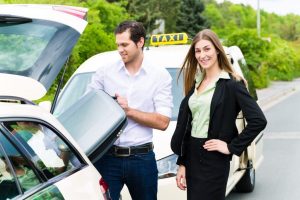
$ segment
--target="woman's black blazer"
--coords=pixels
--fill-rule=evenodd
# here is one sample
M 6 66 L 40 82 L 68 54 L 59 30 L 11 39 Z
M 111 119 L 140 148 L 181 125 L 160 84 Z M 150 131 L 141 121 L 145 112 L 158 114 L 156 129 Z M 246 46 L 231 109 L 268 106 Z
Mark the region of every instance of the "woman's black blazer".
M 228 144 L 228 148 L 231 154 L 234 154 L 240 156 L 242 153 L 248 146 L 265 127 L 267 123 L 266 119 L 262 111 L 254 99 L 250 95 L 243 82 L 244 81 L 238 81 L 232 78 L 230 79 L 219 79 L 216 85 L 211 104 L 210 111 L 210 118 L 208 132 L 208 139 L 219 139 L 224 141 Z M 171 140 L 171 148 L 173 152 L 179 156 L 177 163 L 179 164 L 183 164 L 185 153 L 185 145 L 191 134 L 191 127 L 192 115 L 188 105 L 188 100 L 193 93 L 195 88 L 192 88 L 191 90 L 182 101 L 180 105 L 176 128 Z M 247 122 L 246 126 L 240 134 L 239 134 L 235 123 L 237 116 L 241 110 Z

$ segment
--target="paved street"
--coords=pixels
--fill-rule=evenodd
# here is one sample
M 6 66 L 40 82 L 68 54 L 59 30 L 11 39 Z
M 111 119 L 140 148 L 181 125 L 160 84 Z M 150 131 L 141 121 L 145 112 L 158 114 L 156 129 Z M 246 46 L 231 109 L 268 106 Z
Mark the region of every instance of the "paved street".
M 293 200 L 300 199 L 300 193 L 298 192 L 300 176 L 299 170 L 300 162 L 300 129 L 299 125 L 300 119 L 300 107 L 298 102 L 300 101 L 300 79 L 297 79 L 292 82 L 275 82 L 268 88 L 258 91 L 258 95 L 262 100 L 260 103 L 268 120 L 268 125 L 264 132 L 264 161 L 256 173 L 256 184 L 254 192 L 243 194 L 232 192 L 225 200 L 263 200 L 267 199 L 278 200 Z

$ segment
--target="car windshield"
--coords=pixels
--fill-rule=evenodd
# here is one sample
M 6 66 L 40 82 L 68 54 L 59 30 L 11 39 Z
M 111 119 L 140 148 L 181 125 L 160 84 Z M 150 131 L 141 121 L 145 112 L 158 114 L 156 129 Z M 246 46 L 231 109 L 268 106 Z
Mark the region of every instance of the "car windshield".
M 66 25 L 51 21 L 34 19 L 29 19 L 11 16 L 0 15 L 0 73 L 19 75 L 28 77 L 36 80 L 43 84 L 46 89 L 49 88 L 67 59 L 72 49 L 80 35 L 77 31 Z
M 55 107 L 53 115 L 57 117 L 65 110 L 70 106 L 73 104 L 84 94 L 93 74 L 93 72 L 88 72 L 86 73 L 79 73 L 73 76 L 62 92 Z M 177 82 L 178 68 L 167 68 L 167 69 L 170 74 L 172 78 L 172 85 L 173 105 L 174 105 L 171 119 L 173 120 L 177 120 L 177 119 L 179 108 L 180 103 L 183 97 L 182 75 L 178 81 Z

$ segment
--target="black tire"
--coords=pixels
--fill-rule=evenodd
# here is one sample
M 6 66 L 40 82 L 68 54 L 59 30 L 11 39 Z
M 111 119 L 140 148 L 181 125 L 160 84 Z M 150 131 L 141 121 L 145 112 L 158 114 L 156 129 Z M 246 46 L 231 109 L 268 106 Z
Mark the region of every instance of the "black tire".
M 246 193 L 252 192 L 254 190 L 255 184 L 255 171 L 253 167 L 252 166 L 252 161 L 248 161 L 247 167 L 249 167 L 246 171 L 245 173 L 238 183 L 236 184 L 235 188 L 237 192 Z

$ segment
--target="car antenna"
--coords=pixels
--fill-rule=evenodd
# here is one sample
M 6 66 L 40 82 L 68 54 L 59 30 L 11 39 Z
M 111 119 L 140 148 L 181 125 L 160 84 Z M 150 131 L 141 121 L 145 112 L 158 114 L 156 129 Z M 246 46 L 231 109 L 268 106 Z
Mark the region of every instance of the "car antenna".
M 50 111 L 51 114 L 53 114 L 57 101 L 60 91 L 62 87 L 63 82 L 65 73 L 68 65 L 69 59 L 69 58 L 68 56 L 66 63 L 64 67 L 63 73 L 58 84 L 57 90 L 56 90 L 52 105 Z

